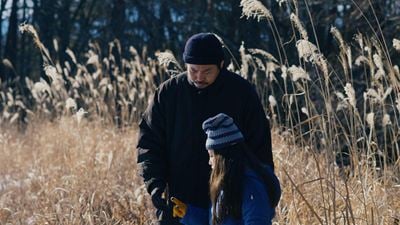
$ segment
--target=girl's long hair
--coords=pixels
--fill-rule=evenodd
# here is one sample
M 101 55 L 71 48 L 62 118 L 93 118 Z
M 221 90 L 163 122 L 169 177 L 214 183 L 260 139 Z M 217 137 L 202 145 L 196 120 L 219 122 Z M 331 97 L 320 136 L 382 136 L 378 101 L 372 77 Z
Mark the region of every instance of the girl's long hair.
M 241 159 L 243 155 L 243 151 L 238 144 L 236 144 L 213 152 L 215 161 L 214 168 L 211 173 L 210 180 L 210 194 L 212 206 L 212 225 L 220 224 L 228 215 L 236 219 L 241 217 L 242 196 L 244 163 Z M 223 190 L 223 197 L 219 196 Z
M 256 157 L 248 148 L 244 142 L 243 142 L 214 151 L 214 157 L 215 161 L 214 168 L 211 173 L 210 180 L 210 195 L 212 207 L 212 225 L 220 224 L 227 216 L 229 216 L 235 219 L 241 219 L 242 210 L 241 209 L 242 205 L 244 170 L 246 165 L 258 174 L 265 183 L 268 184 L 268 177 L 260 161 Z M 220 196 L 221 192 L 224 195 Z

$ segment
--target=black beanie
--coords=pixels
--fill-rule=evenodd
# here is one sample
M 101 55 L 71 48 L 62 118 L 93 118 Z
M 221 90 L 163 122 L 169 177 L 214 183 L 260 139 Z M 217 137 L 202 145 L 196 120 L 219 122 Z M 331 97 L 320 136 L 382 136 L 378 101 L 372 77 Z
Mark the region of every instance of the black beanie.
M 213 64 L 219 65 L 223 61 L 224 57 L 223 51 L 221 43 L 215 35 L 211 33 L 198 33 L 189 38 L 185 46 L 183 54 L 183 59 L 185 63 L 192 64 L 202 65 Z

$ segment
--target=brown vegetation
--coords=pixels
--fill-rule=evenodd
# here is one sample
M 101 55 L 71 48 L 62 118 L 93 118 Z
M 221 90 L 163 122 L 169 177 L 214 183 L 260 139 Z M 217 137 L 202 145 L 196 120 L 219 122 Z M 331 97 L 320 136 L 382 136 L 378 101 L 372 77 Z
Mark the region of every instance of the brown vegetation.
M 136 143 L 136 129 L 119 130 L 112 127 L 106 127 L 95 121 L 83 121 L 78 125 L 76 118 L 70 117 L 53 122 L 47 122 L 39 121 L 30 123 L 24 134 L 14 129 L 1 128 L 0 137 L 0 224 L 151 224 L 154 213 L 142 182 L 136 169 L 135 147 Z
M 391 56 L 399 53 L 399 39 L 394 39 L 390 47 L 377 32 L 370 36 L 359 33 L 354 35 L 354 41 L 345 40 L 338 29 L 333 26 L 330 30 L 337 43 L 338 59 L 327 58 L 304 28 L 299 16 L 294 12 L 290 17 L 294 33 L 293 40 L 284 44 L 274 21 L 274 15 L 258 1 L 242 1 L 243 17 L 256 18 L 261 22 L 267 22 L 274 34 L 279 58 L 262 49 L 247 49 L 243 43 L 239 51 L 241 56 L 240 65 L 233 59 L 228 69 L 239 72 L 247 79 L 254 83 L 274 127 L 273 143 L 276 171 L 282 182 L 283 196 L 277 210 L 276 224 L 398 224 L 400 220 L 400 153 L 398 136 L 400 129 L 400 76 L 399 67 Z M 33 27 L 24 23 L 20 29 L 31 34 L 42 55 L 46 77 L 38 81 L 26 79 L 27 91 L 26 97 L 11 87 L 0 90 L 0 224 L 150 224 L 154 218 L 154 213 L 136 169 L 135 158 L 136 124 L 156 86 L 162 81 L 184 69 L 170 52 L 157 52 L 158 62 L 139 53 L 131 46 L 129 57 L 122 57 L 120 43 L 116 41 L 110 43 L 109 52 L 102 52 L 96 44 L 91 44 L 84 63 L 77 60 L 72 51 L 66 51 L 74 63 L 53 62 Z M 299 57 L 288 60 L 285 50 L 290 44 Z
M 136 168 L 135 158 L 136 128 L 130 127 L 123 130 L 104 125 L 97 121 L 82 120 L 79 125 L 74 117 L 65 117 L 55 122 L 33 121 L 24 134 L 14 129 L 1 128 L 0 145 L 0 224 L 151 224 L 154 219 L 154 212 Z M 362 161 L 354 171 L 344 168 L 338 168 L 326 154 L 316 153 L 310 149 L 303 150 L 287 144 L 284 137 L 275 131 L 273 135 L 274 153 L 277 173 L 282 182 L 283 194 L 282 199 L 277 209 L 276 224 L 393 224 L 400 219 L 400 203 L 398 199 L 400 188 L 396 175 L 388 168 L 384 174 Z

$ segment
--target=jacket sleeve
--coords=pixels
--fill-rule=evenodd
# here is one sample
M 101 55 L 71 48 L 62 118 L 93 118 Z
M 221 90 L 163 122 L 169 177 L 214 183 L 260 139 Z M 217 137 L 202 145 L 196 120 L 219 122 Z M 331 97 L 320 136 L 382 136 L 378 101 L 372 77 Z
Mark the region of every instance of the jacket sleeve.
M 271 135 L 270 124 L 256 91 L 252 88 L 248 99 L 246 102 L 246 106 L 244 110 L 244 133 L 246 140 L 248 146 L 253 149 L 254 153 L 261 162 L 270 165 L 273 169 L 274 167 L 272 152 Z
M 245 178 L 245 185 L 243 193 L 242 206 L 242 218 L 245 225 L 264 225 L 271 224 L 272 220 L 275 215 L 275 209 L 271 205 L 265 188 L 262 182 L 253 178 Z
M 137 149 L 137 161 L 140 173 L 144 180 L 148 193 L 152 193 L 153 190 L 157 188 L 164 191 L 166 184 L 166 171 L 167 159 L 165 151 L 166 151 L 166 143 L 165 126 L 166 122 L 164 116 L 163 97 L 160 92 L 160 89 L 157 89 L 152 100 L 147 108 L 139 125 L 139 131 Z

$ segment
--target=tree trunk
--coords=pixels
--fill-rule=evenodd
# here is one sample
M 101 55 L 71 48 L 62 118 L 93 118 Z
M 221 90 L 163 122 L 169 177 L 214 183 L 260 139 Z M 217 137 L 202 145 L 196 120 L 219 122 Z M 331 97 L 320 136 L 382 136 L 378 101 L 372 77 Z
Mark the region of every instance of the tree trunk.
M 4 58 L 3 57 L 3 53 L 2 36 L 2 22 L 4 7 L 5 9 L 6 0 L 1 0 L 0 5 L 0 59 Z M 5 80 L 6 77 L 4 73 L 4 68 L 2 63 L 0 60 L 0 80 Z
M 5 10 L 5 5 L 7 1 L 8 0 L 1 0 L 0 5 L 0 59 L 2 55 L 2 49 L 3 51 L 2 46 L 2 25 L 3 19 L 2 21 L 3 16 L 4 8 Z
M 57 21 L 55 18 L 57 5 L 59 4 L 59 1 L 53 0 L 41 0 L 35 9 L 39 10 L 38 11 L 36 20 L 37 20 L 39 31 L 38 31 L 42 42 L 46 48 L 48 48 L 50 55 L 53 56 L 54 54 L 54 48 L 52 48 L 53 44 L 53 39 L 57 30 Z
M 25 75 L 29 69 L 30 65 L 31 64 L 27 63 L 27 58 L 29 57 L 26 53 L 26 48 L 27 36 L 22 34 L 20 43 L 20 49 L 21 53 L 19 56 L 19 61 L 18 59 L 19 65 L 24 65 L 19 68 L 20 74 L 22 77 L 20 78 L 24 79 Z M 26 11 L 27 9 L 27 1 L 25 0 L 23 0 L 22 15 L 22 21 L 27 21 Z
M 69 45 L 71 32 L 71 27 L 72 23 L 71 18 L 71 11 L 70 9 L 72 1 L 70 0 L 65 0 L 60 3 L 61 4 L 58 10 L 59 19 L 59 23 L 57 27 L 57 31 L 59 39 L 59 47 L 58 56 L 61 66 L 66 60 L 66 54 L 65 52 Z
M 17 55 L 17 42 L 18 20 L 17 14 L 18 6 L 17 8 L 18 0 L 13 0 L 12 5 L 11 12 L 9 20 L 9 24 L 6 42 L 4 56 L 4 58 L 8 59 L 13 65 L 14 69 L 15 68 L 17 67 L 16 63 Z M 7 77 L 6 81 L 11 81 L 16 78 L 16 74 L 14 70 L 12 69 L 7 70 L 9 71 L 5 71 L 5 73 Z
M 112 39 L 119 39 L 114 41 L 114 46 L 111 52 L 115 59 L 115 63 L 121 73 L 122 71 L 122 58 L 121 45 L 123 45 L 123 37 L 125 21 L 125 12 L 126 6 L 124 0 L 113 0 L 113 7 L 111 17 L 111 25 L 114 36 Z M 120 91 L 117 79 L 118 75 L 111 72 L 112 76 L 110 77 L 116 89 L 116 93 L 114 101 L 115 103 L 115 109 L 114 121 L 116 125 L 120 128 L 122 124 L 122 107 L 120 97 Z
M 123 45 L 123 38 L 124 34 L 126 17 L 125 14 L 126 8 L 126 4 L 124 0 L 113 0 L 113 5 L 111 17 L 111 28 L 113 32 L 114 37 L 111 37 L 111 39 L 117 38 Z

